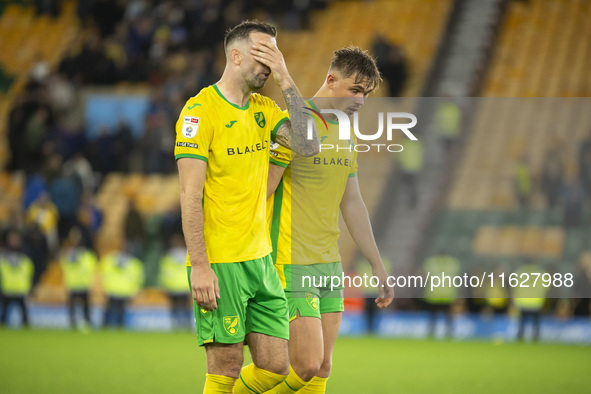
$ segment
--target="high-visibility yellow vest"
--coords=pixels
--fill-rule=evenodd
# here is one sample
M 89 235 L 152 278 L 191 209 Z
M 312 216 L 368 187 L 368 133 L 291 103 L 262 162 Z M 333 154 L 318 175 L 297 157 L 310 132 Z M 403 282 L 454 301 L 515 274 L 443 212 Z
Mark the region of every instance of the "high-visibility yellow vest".
M 24 296 L 28 294 L 31 288 L 34 270 L 33 262 L 24 254 L 19 252 L 6 252 L 1 254 L 0 255 L 0 281 L 2 293 L 7 296 Z
M 425 293 L 425 300 L 432 304 L 451 304 L 457 297 L 458 290 L 453 284 L 453 277 L 459 275 L 461 266 L 458 260 L 450 255 L 435 255 L 426 260 L 424 267 L 424 274 L 429 273 L 430 277 L 436 276 L 441 279 L 443 275 L 452 279 L 448 280 L 442 280 L 439 287 L 435 287 L 431 292 L 431 283 L 432 279 L 429 279 L 429 283 L 426 284 Z
M 175 248 L 168 251 L 168 253 L 160 260 L 160 273 L 159 277 L 161 286 L 167 291 L 173 293 L 189 293 L 189 289 L 187 276 L 186 257 L 186 249 L 182 248 Z
M 448 101 L 444 101 L 437 107 L 436 118 L 437 129 L 439 130 L 439 134 L 446 137 L 454 137 L 458 136 L 460 132 L 461 112 L 459 106 L 452 102 Z
M 532 187 L 531 172 L 529 166 L 525 163 L 518 163 L 515 167 L 515 176 L 517 183 L 518 190 L 521 195 L 528 195 L 531 191 Z
M 100 261 L 102 281 L 103 287 L 106 294 L 111 297 L 129 298 L 138 293 L 143 284 L 144 278 L 143 265 L 141 261 L 129 254 L 122 252 L 113 252 L 104 256 Z
M 64 276 L 64 281 L 69 291 L 86 291 L 90 289 L 94 281 L 97 261 L 95 254 L 91 251 L 83 248 L 76 248 L 64 253 L 60 262 Z
M 516 271 L 518 281 L 518 285 L 513 288 L 514 303 L 520 310 L 535 311 L 541 310 L 545 302 L 545 297 L 550 287 L 544 287 L 543 284 L 542 275 L 547 271 L 535 264 L 526 264 Z M 529 274 L 529 280 L 524 276 L 520 276 L 523 274 Z M 541 276 L 534 275 L 539 273 Z M 536 284 L 534 287 L 534 281 Z
M 405 141 L 404 145 L 404 149 L 396 155 L 401 166 L 402 170 L 409 172 L 416 172 L 420 171 L 423 167 L 424 157 L 424 152 L 422 142 L 418 141 Z

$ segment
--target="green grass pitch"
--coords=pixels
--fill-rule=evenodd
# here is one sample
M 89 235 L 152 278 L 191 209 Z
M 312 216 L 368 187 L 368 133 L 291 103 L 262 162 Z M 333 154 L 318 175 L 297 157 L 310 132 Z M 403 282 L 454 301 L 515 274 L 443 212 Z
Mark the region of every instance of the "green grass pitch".
M 589 369 L 591 362 L 591 348 L 587 346 L 543 344 L 496 344 L 488 342 L 468 342 L 413 340 L 391 340 L 365 337 L 361 338 L 339 338 L 333 360 L 333 373 L 328 385 L 327 393 L 498 393 L 502 392 L 561 393 L 591 392 Z M 206 369 L 204 350 L 197 347 L 196 338 L 188 333 L 94 332 L 88 335 L 73 332 L 36 330 L 20 331 L 0 329 L 0 393 L 201 393 Z

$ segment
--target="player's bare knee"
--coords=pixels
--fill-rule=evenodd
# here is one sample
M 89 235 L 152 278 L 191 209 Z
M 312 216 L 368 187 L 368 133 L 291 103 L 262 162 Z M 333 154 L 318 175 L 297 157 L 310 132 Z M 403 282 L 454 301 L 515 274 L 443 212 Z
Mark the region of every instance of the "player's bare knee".
M 289 373 L 289 362 L 286 357 L 285 361 L 275 359 L 275 361 L 271 363 L 265 363 L 261 365 L 257 365 L 257 363 L 255 363 L 256 366 L 260 368 L 276 374 L 281 375 L 287 376 Z
M 242 366 L 242 360 L 225 360 L 225 362 L 221 360 L 217 360 L 212 363 L 208 363 L 208 373 L 218 375 L 229 376 L 234 378 L 238 378 L 240 374 Z
M 324 377 L 328 377 L 330 374 L 332 366 L 332 360 L 330 359 L 325 359 L 319 369 L 316 375 L 317 376 Z
M 217 344 L 210 345 L 206 345 L 207 363 L 207 367 L 208 373 L 213 374 L 233 377 L 234 378 L 238 378 L 243 364 L 243 355 L 241 346 L 235 346 L 231 345 L 229 346 Z
M 305 381 L 309 381 L 315 376 L 316 376 L 319 371 L 321 366 L 321 362 L 314 360 L 307 360 L 307 361 L 298 365 L 292 365 L 295 371 L 300 378 Z

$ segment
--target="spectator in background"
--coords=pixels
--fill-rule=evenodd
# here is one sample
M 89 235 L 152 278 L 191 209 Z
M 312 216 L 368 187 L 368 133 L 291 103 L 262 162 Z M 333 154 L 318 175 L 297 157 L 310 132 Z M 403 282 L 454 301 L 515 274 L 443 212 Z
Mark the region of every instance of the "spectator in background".
M 582 254 L 579 259 L 577 270 L 574 275 L 574 305 L 573 312 L 574 316 L 585 317 L 591 317 L 591 260 L 588 259 L 589 254 Z
M 453 336 L 453 330 L 452 305 L 456 299 L 458 294 L 458 289 L 448 283 L 442 283 L 442 286 L 433 289 L 425 288 L 425 300 L 430 314 L 429 335 L 435 338 L 437 318 L 439 314 L 443 314 L 445 323 L 443 337 Z M 444 273 L 448 276 L 453 277 L 460 274 L 461 265 L 459 261 L 444 250 L 428 258 L 423 265 L 424 276 L 428 275 L 441 277 Z
M 130 167 L 130 153 L 134 144 L 131 128 L 127 122 L 120 120 L 112 137 L 112 143 L 111 148 L 114 161 L 114 171 L 129 173 Z
M 34 267 L 33 285 L 39 284 L 40 279 L 47 267 L 52 254 L 49 247 L 45 236 L 37 223 L 33 222 L 28 222 L 24 228 L 22 233 L 23 243 L 23 252 L 32 260 Z
M 170 147 L 174 147 L 174 135 L 171 131 L 170 120 L 166 117 L 166 111 L 162 110 L 152 115 L 149 115 L 146 120 L 146 127 L 144 135 L 142 139 L 142 151 L 144 155 L 144 172 L 149 173 L 161 173 L 170 172 L 174 165 L 174 161 L 170 159 Z
M 399 97 L 402 95 L 408 75 L 407 71 L 406 58 L 402 47 L 394 43 L 390 43 L 386 37 L 382 35 L 378 35 L 375 40 L 373 46 L 373 51 L 376 57 L 378 67 L 383 77 L 388 81 L 389 97 Z
M 501 282 L 500 275 L 505 272 L 508 272 L 508 267 L 504 265 L 499 264 L 492 273 L 494 273 L 490 283 L 487 281 L 485 288 L 485 297 L 486 304 L 495 315 L 504 315 L 507 313 L 509 305 L 509 296 L 506 288 Z
M 461 132 L 462 122 L 462 112 L 459 105 L 446 92 L 438 102 L 435 112 L 435 130 L 439 135 L 446 153 L 450 152 Z
M 515 165 L 514 170 L 513 181 L 515 194 L 520 207 L 522 210 L 526 210 L 529 206 L 532 190 L 532 182 L 533 184 L 531 169 L 527 156 L 523 155 Z
M 91 193 L 84 193 L 82 196 L 82 200 L 78 215 L 78 221 L 83 228 L 83 238 L 85 238 L 84 233 L 88 232 L 88 237 L 85 242 L 85 246 L 94 249 L 94 238 L 102 224 L 103 218 L 102 213 L 95 203 L 95 196 Z
M 56 207 L 59 215 L 58 228 L 58 234 L 60 241 L 66 237 L 70 230 L 77 222 L 77 215 L 81 198 L 81 192 L 79 187 L 76 182 L 76 178 L 64 174 L 62 170 L 62 158 L 58 155 L 54 155 L 48 158 L 47 165 L 48 177 L 49 185 L 48 189 L 52 200 Z
M 564 165 L 560 147 L 553 146 L 546 151 L 546 156 L 543 165 L 541 180 L 541 184 L 542 190 L 546 198 L 548 208 L 551 210 L 556 206 L 559 201 L 564 182 Z
M 189 325 L 189 319 L 187 313 L 191 304 L 187 284 L 187 252 L 182 234 L 173 234 L 170 240 L 170 247 L 165 255 L 160 261 L 160 266 L 159 283 L 167 294 L 171 302 L 171 309 L 173 328 L 187 328 Z
M 89 161 L 85 158 L 81 152 L 76 152 L 71 158 L 64 163 L 62 172 L 64 176 L 74 180 L 79 190 L 78 190 L 80 194 L 94 194 L 96 187 L 96 182 L 93 169 Z
M 569 176 L 567 181 L 562 191 L 562 205 L 564 210 L 563 217 L 563 225 L 568 228 L 581 226 L 583 222 L 585 197 L 583 189 L 579 180 L 574 176 Z
M 128 212 L 125 221 L 124 228 L 124 232 L 126 243 L 125 250 L 134 256 L 139 258 L 143 255 L 145 238 L 146 238 L 145 230 L 145 226 L 143 218 L 137 209 L 133 199 L 130 199 L 128 205 Z
M 536 341 L 539 339 L 539 335 L 541 312 L 546 300 L 546 295 L 548 288 L 543 286 L 543 281 L 539 280 L 533 285 L 536 277 L 532 274 L 539 274 L 543 275 L 546 271 L 538 265 L 532 262 L 527 262 L 515 272 L 520 279 L 520 285 L 513 288 L 514 305 L 520 310 L 519 326 L 517 336 L 517 340 L 523 340 L 525 337 L 525 328 L 527 321 L 531 321 L 533 328 L 533 340 Z M 520 278 L 526 278 L 527 273 L 527 280 L 524 281 Z
M 6 169 L 10 170 L 20 170 L 24 169 L 27 161 L 28 160 L 25 148 L 26 144 L 26 140 L 24 130 L 28 117 L 25 107 L 26 98 L 26 94 L 19 94 L 14 101 L 14 104 L 9 114 L 8 125 L 8 137 L 9 149 L 11 153 L 11 157 Z
M 23 198 L 23 208 L 26 210 L 36 201 L 40 198 L 43 193 L 47 193 L 47 183 L 45 179 L 39 172 L 31 173 L 27 178 Z
M 90 12 L 88 15 L 99 29 L 101 37 L 104 38 L 110 36 L 115 30 L 116 23 L 123 17 L 125 11 L 121 3 L 122 2 L 107 0 L 93 0 L 89 6 Z
M 42 149 L 48 128 L 49 114 L 48 110 L 45 108 L 38 108 L 29 119 L 24 128 L 24 149 L 27 157 L 26 162 L 25 169 L 30 172 L 38 170 L 40 168 L 43 161 L 43 154 Z
M 588 200 L 591 201 L 591 129 L 586 139 L 582 142 L 579 153 L 579 176 L 581 185 L 585 193 Z
M 21 246 L 21 237 L 18 231 L 14 230 L 8 230 L 4 237 L 5 247 L 0 253 L 0 288 L 2 295 L 0 322 L 1 327 L 5 325 L 7 321 L 9 305 L 15 304 L 21 309 L 23 325 L 29 327 L 29 318 L 26 300 L 27 296 L 31 290 L 34 272 L 33 262 L 22 252 Z
M 171 238 L 176 235 L 180 235 L 183 236 L 182 223 L 181 215 L 180 204 L 177 202 L 168 209 L 165 213 L 162 218 L 160 233 L 160 238 L 163 245 L 171 245 Z
M 35 202 L 30 206 L 26 212 L 26 224 L 36 224 L 44 235 L 51 255 L 56 253 L 59 245 L 58 238 L 58 228 L 59 214 L 57 208 L 51 200 L 47 192 L 43 192 Z
M 82 246 L 82 233 L 78 227 L 73 227 L 64 243 L 64 248 L 61 255 L 60 261 L 64 277 L 64 281 L 69 294 L 68 308 L 71 328 L 77 328 L 83 331 L 87 331 L 90 327 L 90 322 L 89 293 L 94 282 L 96 271 L 97 259 L 94 253 L 90 250 Z M 83 315 L 84 320 L 78 324 L 75 317 L 75 306 L 78 300 L 82 305 Z
M 65 76 L 59 73 L 53 73 L 48 79 L 48 92 L 51 104 L 53 109 L 58 116 L 62 116 L 70 111 L 74 107 L 76 98 L 76 93 L 72 84 Z
M 424 166 L 424 149 L 421 140 L 415 141 L 408 141 L 404 143 L 404 149 L 398 153 L 396 157 L 400 166 L 400 172 L 403 184 L 408 194 L 409 202 L 409 206 L 413 209 L 417 207 L 419 198 L 418 187 L 418 178 Z
M 88 156 L 92 167 L 98 172 L 103 175 L 113 171 L 116 169 L 116 158 L 113 152 L 114 144 L 113 138 L 106 126 L 101 126 L 98 131 L 98 137 L 88 145 Z
M 119 249 L 104 255 L 100 261 L 100 269 L 103 288 L 108 299 L 103 322 L 103 327 L 114 324 L 117 328 L 123 328 L 126 310 L 129 302 L 139 291 L 143 285 L 144 279 L 144 269 L 141 261 L 128 253 Z

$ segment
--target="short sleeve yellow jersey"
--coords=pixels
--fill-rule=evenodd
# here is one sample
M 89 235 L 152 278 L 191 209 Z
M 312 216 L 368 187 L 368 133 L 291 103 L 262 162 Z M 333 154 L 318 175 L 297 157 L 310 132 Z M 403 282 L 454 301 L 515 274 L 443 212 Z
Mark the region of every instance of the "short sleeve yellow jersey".
M 251 95 L 246 105 L 241 107 L 228 101 L 215 85 L 205 88 L 197 95 L 188 100 L 182 111 L 176 124 L 175 159 L 192 158 L 207 162 L 206 176 L 203 193 L 204 234 L 206 251 L 210 263 L 243 262 L 263 257 L 271 252 L 266 215 L 266 190 L 270 145 L 279 127 L 287 118 L 277 105 L 269 98 L 256 94 Z

